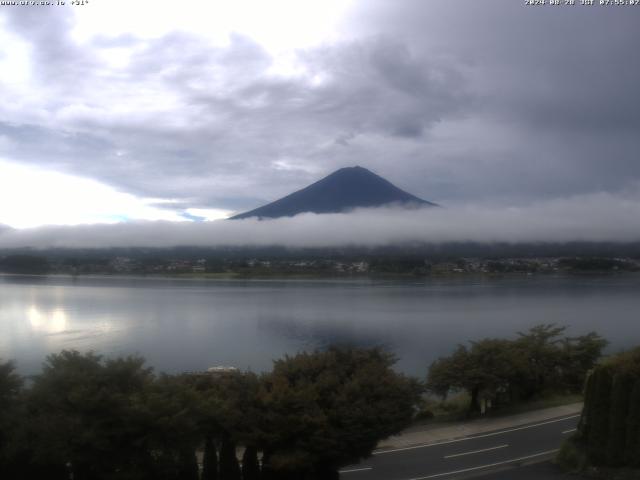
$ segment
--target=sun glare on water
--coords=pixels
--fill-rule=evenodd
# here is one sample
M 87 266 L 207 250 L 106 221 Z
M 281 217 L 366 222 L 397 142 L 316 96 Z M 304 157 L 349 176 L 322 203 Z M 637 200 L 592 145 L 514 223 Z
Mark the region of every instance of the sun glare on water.
M 49 312 L 43 312 L 33 305 L 27 310 L 26 315 L 31 327 L 35 331 L 45 333 L 59 333 L 66 330 L 68 322 L 66 313 L 61 309 L 57 308 Z

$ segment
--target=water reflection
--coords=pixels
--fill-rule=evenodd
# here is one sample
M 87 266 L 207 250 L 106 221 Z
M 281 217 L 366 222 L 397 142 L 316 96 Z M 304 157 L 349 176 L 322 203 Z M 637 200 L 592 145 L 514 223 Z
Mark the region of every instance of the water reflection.
M 48 334 L 53 333 L 60 333 L 66 331 L 68 322 L 66 313 L 61 308 L 56 308 L 48 312 L 41 312 L 35 305 L 31 305 L 28 309 L 26 314 L 32 329 L 37 332 Z
M 361 347 L 380 347 L 391 351 L 396 348 L 392 341 L 384 335 L 380 334 L 379 330 L 373 327 L 365 331 L 358 329 L 345 317 L 343 324 L 336 322 L 319 323 L 315 322 L 307 323 L 295 318 L 279 318 L 267 317 L 258 319 L 257 328 L 262 338 L 277 337 L 288 339 L 307 350 L 312 350 L 333 345 L 351 345 Z
M 31 283 L 0 275 L 0 359 L 14 358 L 23 373 L 36 373 L 46 355 L 64 349 L 93 350 L 106 356 L 141 354 L 157 369 L 167 371 L 195 370 L 221 364 L 260 371 L 271 367 L 271 361 L 285 354 L 325 346 L 333 342 L 386 346 L 400 357 L 398 369 L 423 377 L 429 363 L 439 356 L 449 354 L 456 344 L 478 338 L 512 336 L 542 322 L 570 325 L 569 335 L 579 335 L 594 330 L 611 340 L 611 350 L 616 350 L 640 343 L 637 315 L 640 304 L 640 275 L 630 276 L 565 278 L 545 277 L 509 280 L 453 281 L 436 280 L 419 284 L 409 283 L 272 281 L 268 282 L 219 282 L 102 278 L 84 278 L 73 280 L 61 276 L 35 280 Z

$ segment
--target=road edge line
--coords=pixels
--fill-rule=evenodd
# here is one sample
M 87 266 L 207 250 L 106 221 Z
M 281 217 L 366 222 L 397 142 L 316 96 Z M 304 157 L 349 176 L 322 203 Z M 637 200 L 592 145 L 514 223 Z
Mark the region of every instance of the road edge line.
M 535 424 L 522 426 L 473 436 L 468 436 L 450 440 L 426 444 L 422 444 L 386 450 L 380 450 L 372 452 L 372 455 L 379 455 L 396 452 L 436 446 L 465 441 L 489 437 L 512 432 L 536 427 L 581 417 L 581 414 L 576 414 L 567 417 L 559 418 Z

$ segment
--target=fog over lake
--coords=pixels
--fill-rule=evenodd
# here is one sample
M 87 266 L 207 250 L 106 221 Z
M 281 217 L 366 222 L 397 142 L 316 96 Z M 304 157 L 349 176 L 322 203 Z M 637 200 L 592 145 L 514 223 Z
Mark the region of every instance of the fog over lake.
M 15 359 L 21 372 L 36 373 L 47 354 L 64 349 L 93 350 L 106 356 L 140 354 L 157 370 L 172 372 L 203 369 L 216 365 L 228 365 L 260 371 L 270 369 L 271 361 L 287 353 L 320 348 L 333 343 L 349 343 L 363 346 L 382 345 L 399 356 L 398 370 L 423 377 L 431 360 L 450 353 L 458 343 L 490 336 L 508 337 L 539 323 L 568 324 L 570 336 L 596 331 L 611 341 L 610 352 L 640 343 L 639 300 L 640 275 L 602 276 L 538 276 L 499 278 L 467 278 L 388 280 L 188 280 L 167 278 L 32 276 L 0 276 L 0 360 Z

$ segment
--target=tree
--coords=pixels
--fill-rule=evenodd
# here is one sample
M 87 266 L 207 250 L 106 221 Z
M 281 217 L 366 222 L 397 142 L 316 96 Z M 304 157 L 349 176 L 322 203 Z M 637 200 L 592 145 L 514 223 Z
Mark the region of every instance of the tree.
M 465 346 L 459 345 L 454 353 L 448 357 L 441 357 L 436 360 L 430 365 L 427 378 L 427 389 L 432 393 L 440 397 L 444 401 L 453 389 L 465 388 L 463 380 L 465 376 L 466 369 L 469 364 L 469 352 Z
M 50 267 L 47 259 L 43 257 L 31 255 L 17 254 L 15 255 L 10 255 L 0 260 L 0 271 L 17 274 L 45 274 L 49 271 Z
M 199 472 L 196 455 L 194 451 L 188 448 L 180 452 L 179 459 L 180 462 L 178 472 L 178 478 L 181 480 L 199 480 Z
M 566 328 L 550 324 L 535 326 L 515 340 L 489 339 L 472 342 L 470 348 L 460 344 L 450 356 L 440 358 L 430 365 L 427 380 L 427 387 L 431 392 L 444 398 L 451 391 L 462 390 L 468 392 L 470 399 L 469 412 L 474 413 L 481 411 L 483 402 L 495 404 L 525 400 L 549 390 L 553 391 L 566 390 L 578 392 L 582 389 L 587 373 L 594 366 L 607 342 L 594 332 L 576 338 L 560 337 Z
M 197 391 L 191 387 L 188 381 L 188 375 L 161 375 L 148 389 L 140 400 L 138 413 L 145 426 L 146 434 L 145 449 L 152 454 L 153 468 L 159 478 L 173 478 L 174 472 L 178 477 L 192 461 L 195 450 L 202 442 L 203 438 L 200 423 L 204 417 L 201 410 L 201 402 Z
M 276 361 L 272 372 L 262 378 L 261 396 L 264 414 L 262 418 L 263 446 L 267 453 L 263 465 L 269 470 L 298 479 L 333 478 L 340 467 L 357 461 L 371 454 L 380 439 L 396 433 L 409 424 L 419 397 L 420 389 L 417 382 L 393 371 L 394 357 L 380 349 L 334 348 L 321 352 L 303 353 Z
M 485 339 L 477 342 L 472 342 L 470 350 L 461 344 L 450 357 L 440 358 L 432 364 L 429 370 L 427 381 L 427 387 L 430 391 L 442 395 L 447 393 L 452 389 L 467 391 L 470 397 L 469 412 L 474 413 L 481 411 L 481 401 L 490 401 L 495 404 L 503 394 L 510 398 L 515 379 L 522 367 L 522 360 L 511 341 L 498 339 Z
M 254 373 L 233 371 L 234 372 L 217 372 L 209 374 L 205 373 L 189 377 L 187 381 L 198 395 L 200 403 L 200 415 L 199 428 L 205 438 L 218 440 L 221 444 L 219 467 L 219 479 L 239 479 L 241 474 L 239 464 L 236 455 L 236 445 L 242 445 L 250 450 L 260 443 L 261 433 L 259 426 L 260 418 L 263 413 L 258 399 L 259 379 Z
M 562 341 L 560 335 L 565 332 L 566 327 L 553 324 L 543 324 L 532 327 L 527 333 L 518 332 L 519 338 L 516 342 L 517 348 L 522 354 L 526 360 L 526 367 L 522 372 L 519 382 L 521 393 L 525 398 L 530 398 L 548 388 L 555 388 L 559 383 L 559 366 L 562 365 L 563 355 L 559 345 Z
M 9 361 L 9 362 L 0 363 L 0 415 L 4 417 L 6 410 L 10 408 L 15 402 L 20 393 L 23 382 L 21 377 L 15 373 L 15 367 L 14 363 Z
M 206 437 L 204 450 L 202 475 L 201 480 L 218 480 L 218 461 L 215 443 L 211 435 L 207 435 Z
M 471 409 L 478 412 L 480 399 L 489 400 L 497 404 L 502 397 L 512 398 L 515 379 L 523 369 L 523 360 L 514 344 L 508 340 L 496 339 L 486 339 L 478 342 L 472 342 L 472 347 L 470 353 L 470 362 L 467 377 L 467 388 L 471 394 Z
M 580 444 L 585 444 L 587 458 L 592 465 L 627 466 L 640 466 L 640 413 L 640 347 L 607 359 L 589 375 L 585 393 L 585 403 L 579 427 L 578 439 Z
M 11 478 L 21 470 L 20 459 L 19 453 L 16 449 L 16 443 L 20 426 L 20 422 L 25 420 L 23 412 L 20 408 L 20 399 L 22 392 L 23 381 L 15 372 L 15 365 L 11 362 L 0 363 L 0 478 Z
M 220 480 L 241 480 L 241 472 L 236 453 L 236 446 L 231 439 L 227 438 L 222 441 L 220 453 Z
M 593 403 L 591 414 L 588 440 L 587 445 L 589 455 L 596 463 L 601 464 L 605 463 L 608 438 L 608 431 L 611 407 L 612 371 L 608 368 L 600 367 L 594 373 L 594 380 L 593 396 L 589 401 Z
M 593 418 L 593 402 L 585 401 L 581 414 L 577 430 L 579 433 L 581 438 L 587 438 L 589 434 L 590 428 Z M 593 372 L 590 372 L 587 376 L 584 389 L 584 395 L 585 399 L 593 398 L 595 394 L 595 381 Z
M 33 385 L 27 396 L 28 413 L 31 420 L 32 456 L 30 463 L 51 468 L 64 468 L 70 470 L 76 480 L 89 479 L 116 478 L 126 474 L 141 477 L 153 463 L 149 438 L 152 423 L 146 409 L 142 407 L 145 394 L 154 381 L 150 370 L 144 366 L 144 359 L 132 357 L 103 361 L 101 357 L 91 353 L 83 354 L 73 351 L 65 351 L 48 357 L 41 374 L 34 377 Z
M 560 344 L 561 350 L 561 356 L 560 371 L 561 383 L 566 386 L 572 391 L 576 392 L 581 390 L 584 384 L 587 374 L 596 364 L 601 357 L 604 349 L 609 342 L 595 332 L 591 332 L 585 335 L 571 338 L 569 337 L 564 338 Z
M 629 403 L 629 411 L 627 419 L 627 425 L 624 458 L 627 465 L 635 467 L 640 467 L 640 378 L 637 378 L 631 391 Z
M 249 446 L 245 448 L 242 459 L 242 480 L 260 480 L 260 468 L 257 454 L 258 452 L 256 446 Z
M 607 456 L 607 464 L 614 466 L 620 466 L 624 464 L 624 457 L 626 437 L 626 422 L 629 411 L 630 393 L 633 387 L 634 379 L 630 374 L 625 372 L 616 374 L 613 378 L 611 396 L 610 418 L 608 435 Z

